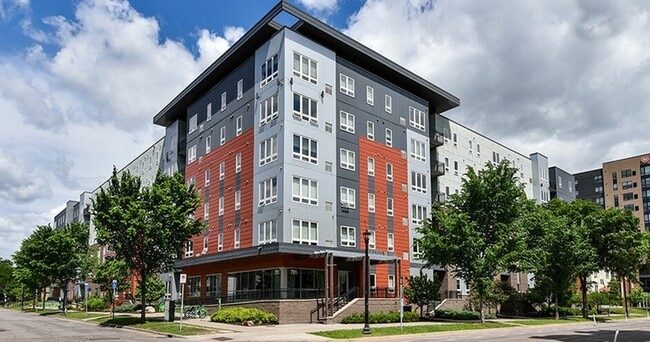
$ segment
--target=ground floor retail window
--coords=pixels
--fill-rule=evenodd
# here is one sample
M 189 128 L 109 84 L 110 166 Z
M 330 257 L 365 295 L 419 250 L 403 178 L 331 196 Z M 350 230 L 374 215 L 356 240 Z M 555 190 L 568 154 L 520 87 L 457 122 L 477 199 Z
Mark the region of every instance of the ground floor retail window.
M 221 295 L 221 274 L 216 274 L 212 275 L 208 275 L 206 278 L 206 296 L 211 297 L 217 297 Z
M 187 292 L 188 297 L 199 297 L 200 295 L 201 281 L 201 277 L 200 276 L 197 276 L 193 277 L 188 277 L 187 280 L 187 288 L 188 294 Z
M 234 273 L 228 274 L 228 301 L 256 300 L 261 299 L 267 299 L 280 298 L 280 276 L 281 274 L 279 269 L 271 269 L 267 270 L 262 270 Z

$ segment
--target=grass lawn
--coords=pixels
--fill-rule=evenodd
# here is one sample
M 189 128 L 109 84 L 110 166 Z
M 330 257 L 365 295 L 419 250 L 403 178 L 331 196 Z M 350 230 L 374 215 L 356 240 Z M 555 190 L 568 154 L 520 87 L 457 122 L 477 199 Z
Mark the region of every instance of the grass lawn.
M 362 329 L 353 329 L 326 331 L 314 332 L 312 334 L 329 338 L 340 339 L 359 338 L 369 336 L 384 336 L 410 334 L 416 334 L 436 332 L 487 329 L 507 327 L 512 325 L 495 322 L 487 322 L 483 324 L 479 323 L 459 323 L 441 324 L 404 326 L 402 332 L 399 327 L 383 327 L 371 328 L 371 335 L 366 335 L 362 334 Z
M 110 316 L 110 313 L 90 313 L 86 314 L 85 312 L 72 311 L 68 311 L 65 315 L 61 312 L 57 311 L 58 312 L 44 312 L 38 313 L 43 316 L 51 316 L 56 315 L 63 318 L 82 320 L 87 319 L 92 319 L 100 317 L 105 317 Z
M 143 323 L 141 322 L 139 317 L 125 316 L 116 316 L 113 320 L 109 317 L 101 318 L 93 321 L 100 323 L 101 326 L 110 326 L 114 325 L 125 326 L 162 333 L 180 335 L 199 335 L 212 333 L 215 331 L 195 326 L 184 325 L 182 330 L 178 329 L 180 328 L 179 323 L 167 322 L 160 320 L 148 319 Z
M 533 326 L 538 325 L 561 324 L 566 323 L 580 323 L 589 322 L 593 321 L 593 318 L 587 319 L 580 317 L 567 317 L 556 320 L 553 318 L 524 319 L 518 320 L 514 320 L 507 322 L 516 325 Z M 597 322 L 603 322 L 607 319 L 603 317 L 597 317 Z

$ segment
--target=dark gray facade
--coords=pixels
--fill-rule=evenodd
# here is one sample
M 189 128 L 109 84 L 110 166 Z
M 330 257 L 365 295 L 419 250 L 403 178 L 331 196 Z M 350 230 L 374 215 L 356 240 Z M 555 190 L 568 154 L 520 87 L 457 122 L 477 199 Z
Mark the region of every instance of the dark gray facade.
M 575 184 L 575 179 L 573 175 L 555 166 L 549 168 L 549 187 L 551 199 L 556 198 L 569 202 L 573 201 L 576 197 Z
M 575 182 L 576 198 L 591 200 L 604 208 L 604 197 L 603 176 L 602 169 L 597 169 L 574 174 Z

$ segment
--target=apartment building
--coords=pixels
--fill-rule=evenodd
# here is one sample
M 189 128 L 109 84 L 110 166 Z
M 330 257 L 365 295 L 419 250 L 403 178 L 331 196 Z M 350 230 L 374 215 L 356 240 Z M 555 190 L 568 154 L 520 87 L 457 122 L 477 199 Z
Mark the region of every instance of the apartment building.
M 553 199 L 557 198 L 569 202 L 574 201 L 576 197 L 575 184 L 575 179 L 573 175 L 566 171 L 556 166 L 553 166 L 548 169 L 550 198 Z
M 603 174 L 603 170 L 600 168 L 574 174 L 576 195 L 577 198 L 590 200 L 604 208 L 605 206 L 604 197 Z
M 423 218 L 435 188 L 431 166 L 435 152 L 435 115 L 459 105 L 457 98 L 285 2 L 281 2 L 214 63 L 154 117 L 154 123 L 166 127 L 164 170 L 184 169 L 187 182 L 197 185 L 203 201 L 195 216 L 206 223 L 205 231 L 188 243 L 177 265 L 187 276 L 186 300 L 207 303 L 221 301 L 308 299 L 320 297 L 363 296 L 364 231 L 369 233 L 371 297 L 395 297 L 400 295 L 400 281 L 410 274 L 411 250 L 410 229 Z M 314 300 L 294 303 L 292 312 L 299 312 L 304 322 Z M 295 19 L 294 25 L 284 26 L 274 20 L 281 12 Z

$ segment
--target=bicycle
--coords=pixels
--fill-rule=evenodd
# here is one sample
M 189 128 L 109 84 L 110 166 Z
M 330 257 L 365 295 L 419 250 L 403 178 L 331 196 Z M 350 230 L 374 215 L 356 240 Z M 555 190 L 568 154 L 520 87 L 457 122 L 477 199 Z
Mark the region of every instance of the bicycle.
M 187 318 L 205 318 L 207 315 L 208 310 L 204 307 L 201 305 L 197 306 L 188 306 L 184 311 L 184 317 Z

